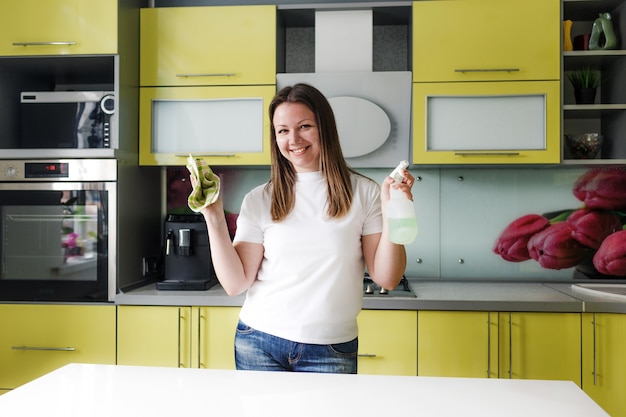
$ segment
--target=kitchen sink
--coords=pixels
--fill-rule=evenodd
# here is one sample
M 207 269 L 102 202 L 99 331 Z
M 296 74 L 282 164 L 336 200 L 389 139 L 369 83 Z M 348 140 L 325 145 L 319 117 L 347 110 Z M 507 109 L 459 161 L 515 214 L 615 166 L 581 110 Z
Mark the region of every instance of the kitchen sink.
M 626 300 L 626 284 L 613 284 L 591 283 L 589 284 L 572 284 L 571 287 L 574 291 L 587 294 L 601 296 L 607 296 L 624 300 Z

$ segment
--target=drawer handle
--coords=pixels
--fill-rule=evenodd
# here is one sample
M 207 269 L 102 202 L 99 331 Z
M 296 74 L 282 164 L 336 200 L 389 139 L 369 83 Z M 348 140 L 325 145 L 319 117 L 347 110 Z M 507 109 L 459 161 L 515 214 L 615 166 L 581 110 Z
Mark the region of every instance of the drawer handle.
M 456 69 L 453 71 L 460 73 L 474 73 L 493 72 L 518 72 L 521 70 L 518 68 L 495 68 L 493 69 Z
M 67 45 L 75 45 L 78 43 L 74 41 L 49 41 L 47 42 L 13 42 L 12 45 L 15 46 L 46 46 Z
M 176 77 L 184 78 L 191 77 L 230 77 L 238 75 L 235 73 L 184 73 L 182 74 L 176 74 Z
M 194 157 L 234 157 L 237 155 L 235 154 L 194 154 Z M 183 157 L 188 158 L 189 156 L 189 154 L 175 154 L 176 157 Z
M 358 354 L 358 357 L 370 358 L 374 358 L 378 356 L 375 354 Z
M 455 152 L 454 155 L 457 156 L 518 156 L 521 154 L 518 152 L 503 152 L 496 151 L 492 152 Z
M 76 351 L 76 348 L 72 347 L 44 347 L 22 346 L 12 346 L 13 351 L 14 350 L 29 351 Z

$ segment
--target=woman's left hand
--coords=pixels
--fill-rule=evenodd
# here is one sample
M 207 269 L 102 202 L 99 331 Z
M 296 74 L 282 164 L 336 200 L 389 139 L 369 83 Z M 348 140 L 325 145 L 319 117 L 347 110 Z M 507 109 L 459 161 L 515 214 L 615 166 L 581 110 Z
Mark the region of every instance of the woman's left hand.
M 409 200 L 413 202 L 413 197 L 411 189 L 416 179 L 406 170 L 402 171 L 403 178 L 402 182 L 396 184 L 393 178 L 387 176 L 383 182 L 383 186 L 381 192 L 382 200 L 386 203 L 390 198 L 390 188 L 396 189 L 402 191 Z

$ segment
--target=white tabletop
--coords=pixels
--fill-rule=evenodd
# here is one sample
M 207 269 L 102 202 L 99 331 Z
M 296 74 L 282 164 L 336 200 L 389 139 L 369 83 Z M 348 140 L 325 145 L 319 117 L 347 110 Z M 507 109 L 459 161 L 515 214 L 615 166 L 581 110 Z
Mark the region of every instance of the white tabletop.
M 160 416 L 272 417 L 289 416 L 342 417 L 463 416 L 500 417 L 609 416 L 573 382 L 491 379 L 415 377 L 281 373 L 103 365 L 69 364 L 0 397 L 0 416 L 61 416 L 65 417 Z

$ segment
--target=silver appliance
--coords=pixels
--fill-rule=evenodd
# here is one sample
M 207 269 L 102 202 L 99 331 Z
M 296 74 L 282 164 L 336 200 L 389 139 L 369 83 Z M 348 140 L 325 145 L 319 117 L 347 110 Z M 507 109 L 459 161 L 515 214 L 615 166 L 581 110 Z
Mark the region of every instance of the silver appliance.
M 117 289 L 143 281 L 141 259 L 148 254 L 158 253 L 158 228 L 159 195 L 144 190 L 152 177 L 158 182 L 158 171 L 146 170 L 124 166 L 114 159 L 60 159 L 56 160 L 0 160 L 0 301 L 50 301 L 77 302 L 90 301 L 113 302 Z
M 113 91 L 46 91 L 42 92 L 21 92 L 20 98 L 21 130 L 20 149 L 72 149 L 95 148 L 111 148 L 113 135 L 112 120 L 115 113 L 115 100 Z

